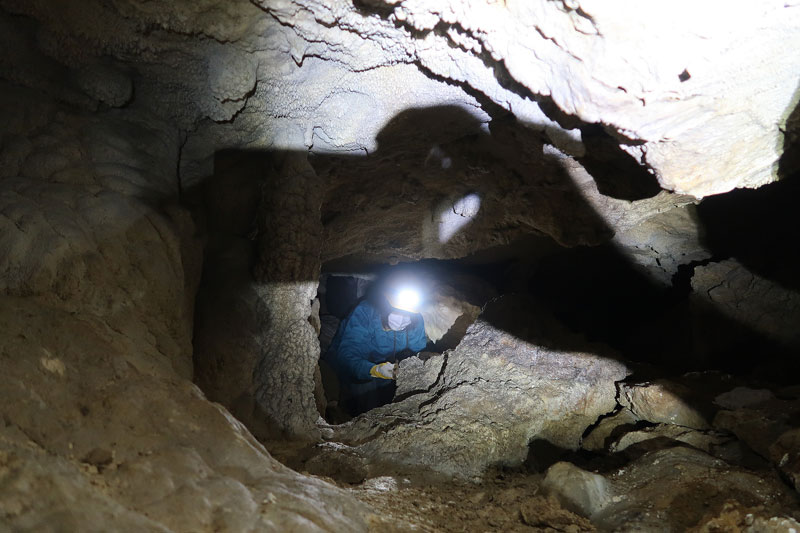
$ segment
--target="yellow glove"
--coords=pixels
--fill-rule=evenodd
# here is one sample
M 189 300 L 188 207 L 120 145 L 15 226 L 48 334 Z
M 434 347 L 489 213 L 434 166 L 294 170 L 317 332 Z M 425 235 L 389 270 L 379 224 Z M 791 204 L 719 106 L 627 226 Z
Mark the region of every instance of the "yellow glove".
M 394 379 L 394 371 L 395 365 L 389 362 L 385 362 L 373 366 L 370 370 L 370 375 L 377 378 L 386 379 Z

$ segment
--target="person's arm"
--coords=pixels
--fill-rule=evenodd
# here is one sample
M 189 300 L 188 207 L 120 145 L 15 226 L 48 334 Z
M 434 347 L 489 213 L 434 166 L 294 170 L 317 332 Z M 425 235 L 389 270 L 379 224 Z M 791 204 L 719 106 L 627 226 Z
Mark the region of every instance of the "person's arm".
M 370 374 L 370 370 L 375 364 L 367 358 L 370 352 L 371 344 L 371 314 L 369 308 L 359 305 L 352 313 L 345 327 L 337 353 L 341 370 L 351 379 L 364 381 L 374 379 Z

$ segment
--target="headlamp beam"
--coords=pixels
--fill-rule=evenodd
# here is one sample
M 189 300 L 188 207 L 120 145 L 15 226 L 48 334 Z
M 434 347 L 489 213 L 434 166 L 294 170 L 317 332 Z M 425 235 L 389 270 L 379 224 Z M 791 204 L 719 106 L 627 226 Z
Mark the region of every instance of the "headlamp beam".
M 417 312 L 421 300 L 421 296 L 418 290 L 410 287 L 404 287 L 397 290 L 395 294 L 394 302 L 391 302 L 393 307 L 402 310 L 410 312 Z

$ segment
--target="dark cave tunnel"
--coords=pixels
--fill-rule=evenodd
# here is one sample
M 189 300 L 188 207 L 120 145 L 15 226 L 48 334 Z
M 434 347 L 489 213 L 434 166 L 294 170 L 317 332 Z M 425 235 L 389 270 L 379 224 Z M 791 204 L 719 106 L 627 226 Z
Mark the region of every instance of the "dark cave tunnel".
M 744 379 L 792 385 L 800 367 L 795 347 L 780 343 L 692 298 L 691 276 L 696 263 L 682 265 L 669 286 L 656 283 L 633 264 L 610 243 L 593 247 L 563 248 L 544 257 L 526 256 L 524 243 L 508 245 L 507 250 L 493 250 L 500 259 L 493 261 L 485 259 L 424 260 L 413 265 L 439 279 L 462 278 L 462 293 L 469 295 L 470 303 L 482 307 L 491 298 L 510 293 L 522 294 L 531 301 L 543 306 L 572 331 L 590 341 L 607 344 L 620 352 L 626 360 L 644 365 L 630 379 L 677 376 L 689 372 L 714 371 L 732 374 Z M 800 225 L 797 212 L 790 207 L 798 196 L 798 179 L 794 176 L 754 191 L 737 191 L 705 199 L 697 207 L 703 240 L 713 255 L 698 265 L 735 258 L 759 275 L 789 289 L 800 287 L 796 275 L 800 266 L 800 251 L 787 243 L 797 242 Z M 391 265 L 373 265 L 368 271 L 355 274 L 324 275 L 328 288 L 320 293 L 321 314 L 343 319 L 365 293 L 365 285 L 384 270 L 391 270 Z M 456 337 L 443 344 L 431 343 L 427 350 L 438 352 L 455 348 L 464 330 Z M 698 343 L 696 330 L 711 332 Z

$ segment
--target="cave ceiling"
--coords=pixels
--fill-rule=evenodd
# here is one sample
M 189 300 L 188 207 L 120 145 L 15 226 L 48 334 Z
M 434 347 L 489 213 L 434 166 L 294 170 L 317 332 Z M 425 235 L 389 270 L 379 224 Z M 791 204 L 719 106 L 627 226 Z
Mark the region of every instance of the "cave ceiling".
M 75 115 L 116 114 L 123 128 L 156 130 L 166 148 L 160 160 L 136 154 L 129 166 L 148 167 L 148 182 L 132 184 L 151 195 L 190 190 L 213 174 L 221 150 L 269 154 L 290 151 L 308 153 L 327 190 L 321 214 L 325 227 L 324 261 L 353 256 L 382 261 L 458 257 L 534 235 L 568 246 L 601 243 L 631 230 L 655 215 L 737 187 L 756 187 L 777 180 L 788 116 L 796 103 L 800 10 L 783 0 L 716 4 L 573 1 L 528 2 L 389 0 L 350 1 L 280 0 L 173 2 L 122 0 L 60 3 L 2 0 L 5 53 L 2 60 L 7 93 L 21 84 L 69 105 Z M 3 160 L 17 169 L 24 155 L 6 151 Z

